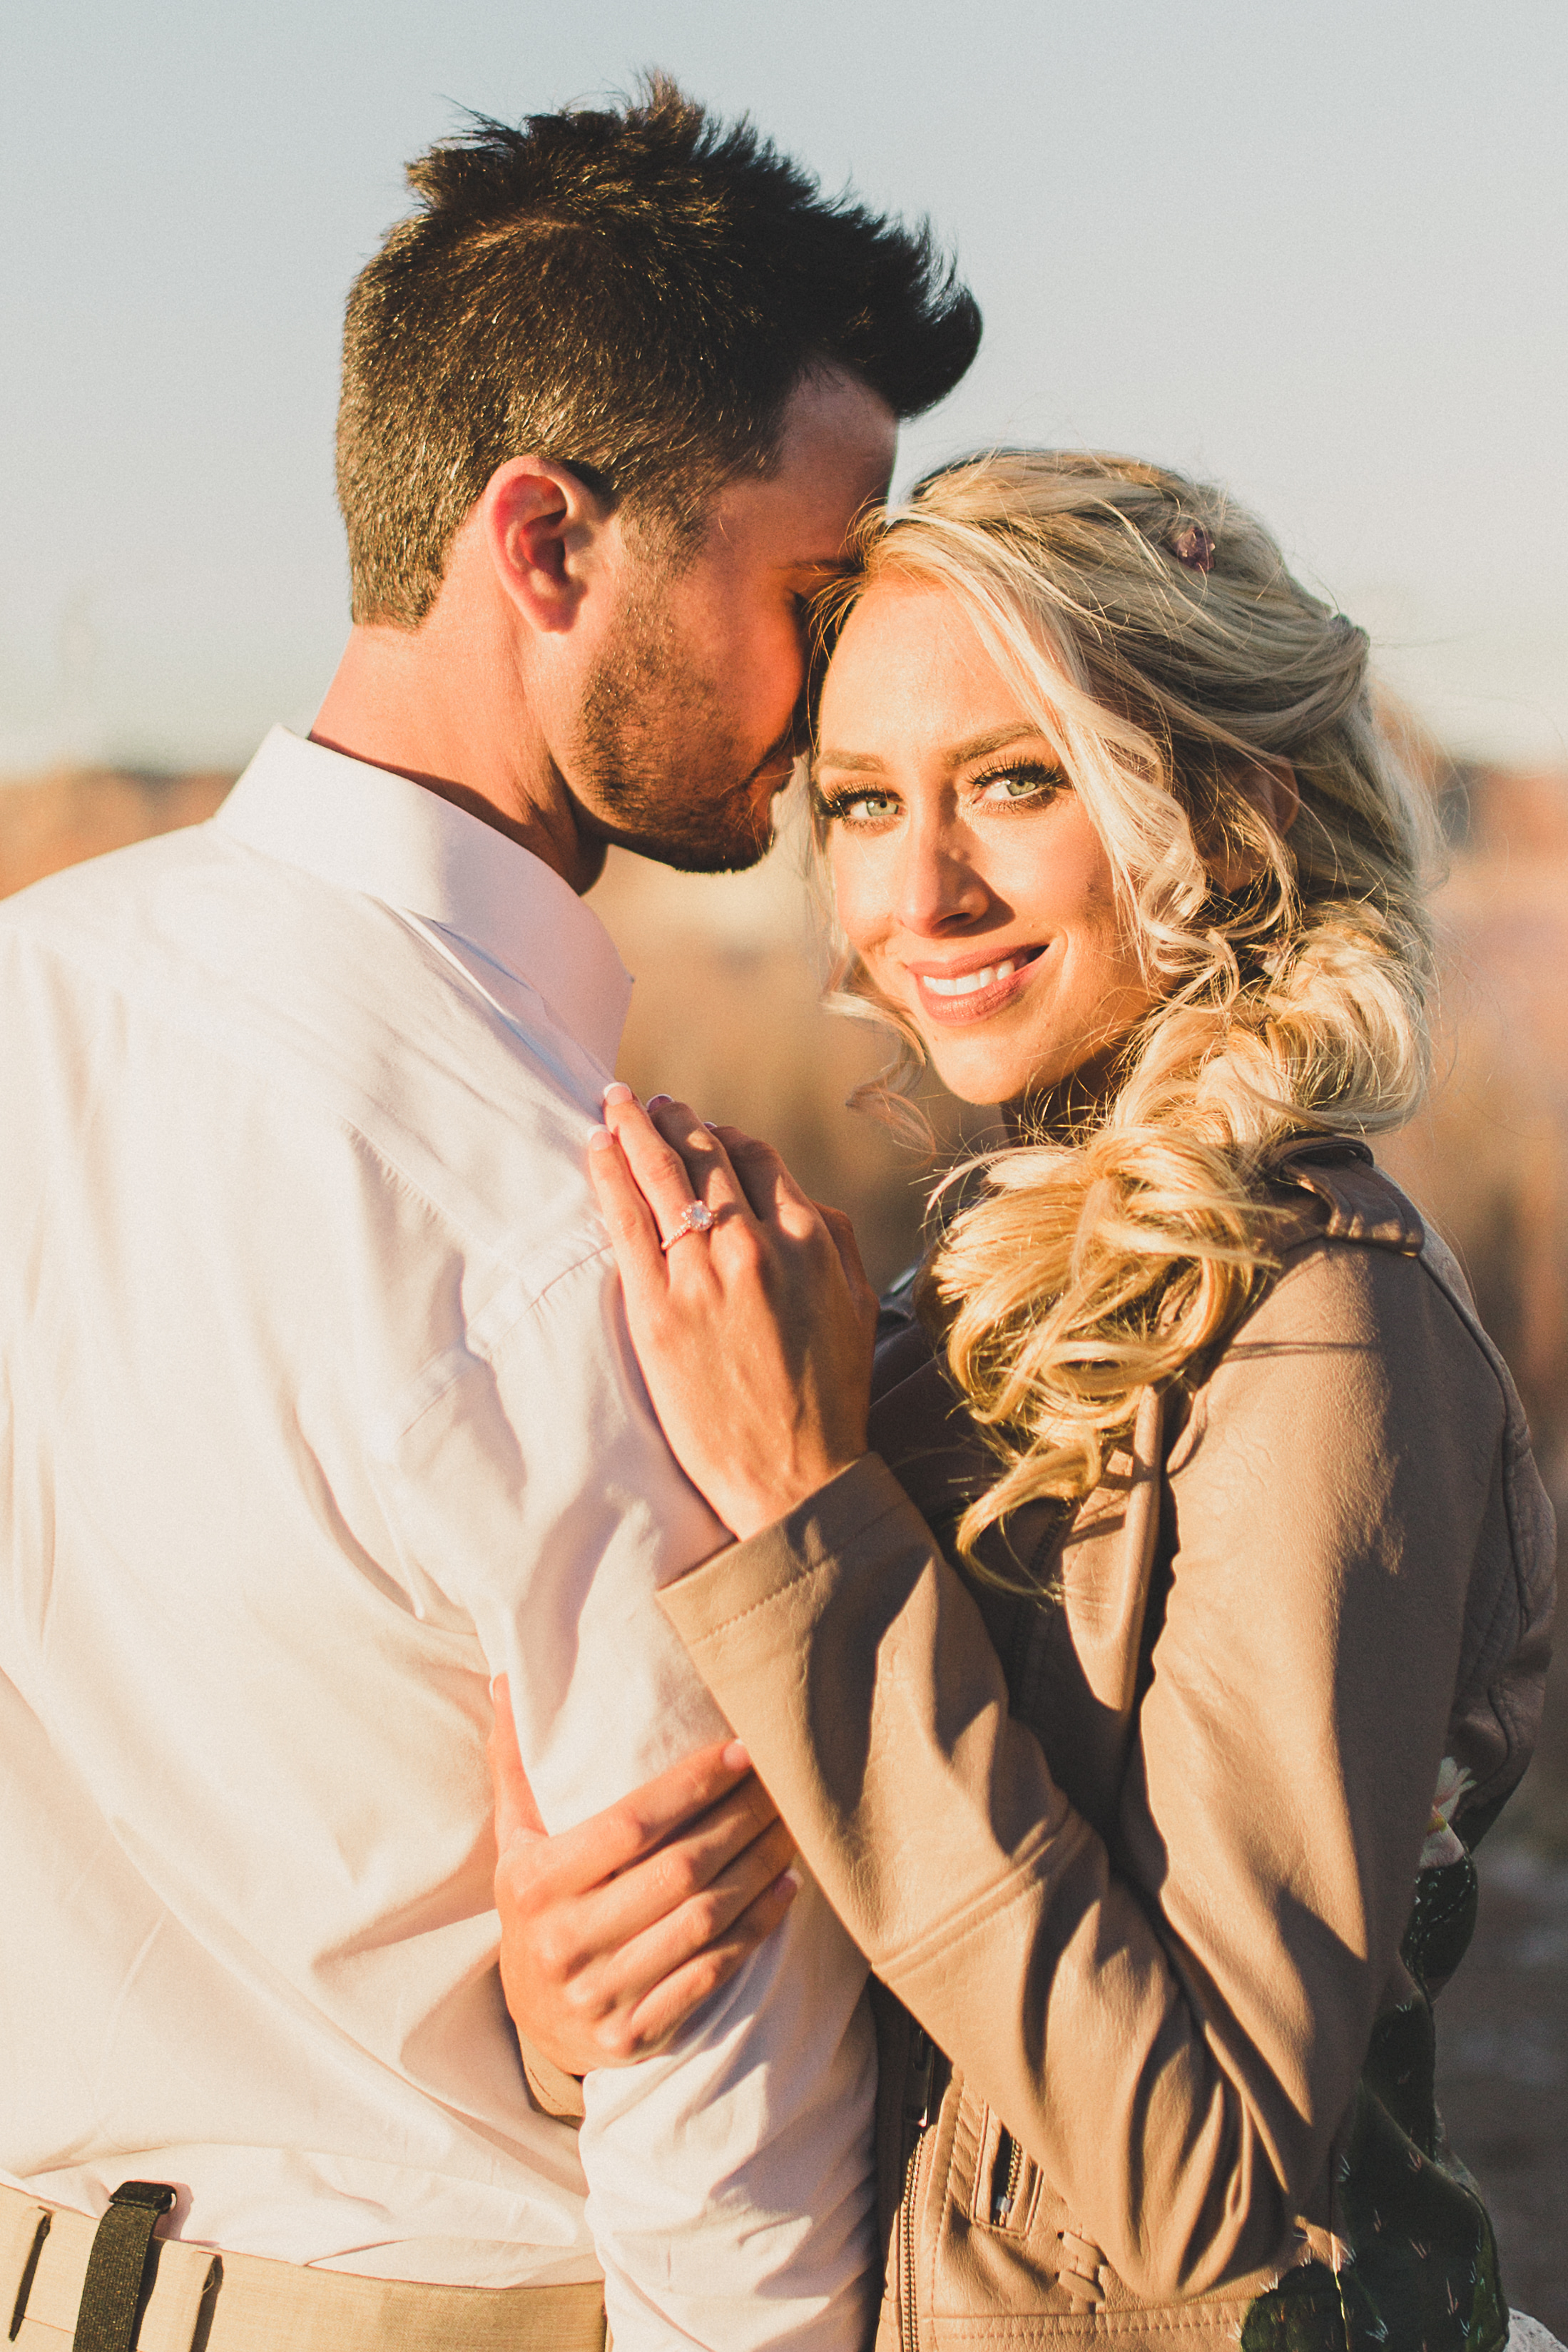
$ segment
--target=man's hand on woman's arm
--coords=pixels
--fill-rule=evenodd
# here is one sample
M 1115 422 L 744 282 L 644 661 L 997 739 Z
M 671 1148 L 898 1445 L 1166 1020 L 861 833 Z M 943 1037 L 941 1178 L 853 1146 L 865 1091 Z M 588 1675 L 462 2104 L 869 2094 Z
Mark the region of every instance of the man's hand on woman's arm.
M 495 1894 L 502 1927 L 501 1976 L 508 2009 L 525 2041 L 572 2075 L 649 2057 L 668 2045 L 702 2002 L 730 1979 L 784 1916 L 797 1889 L 791 1837 L 738 1741 L 700 1749 L 592 1819 L 553 1837 L 545 1832 L 522 1767 L 505 1676 L 494 1685 L 495 1719 L 489 1744 L 498 1846 Z

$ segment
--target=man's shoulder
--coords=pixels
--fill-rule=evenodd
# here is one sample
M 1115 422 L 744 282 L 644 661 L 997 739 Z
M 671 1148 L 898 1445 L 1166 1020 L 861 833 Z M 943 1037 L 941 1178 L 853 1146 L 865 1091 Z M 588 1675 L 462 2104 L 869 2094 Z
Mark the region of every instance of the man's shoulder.
M 189 868 L 211 856 L 223 837 L 208 821 L 147 837 L 61 866 L 0 901 L 0 935 L 44 942 L 52 938 L 68 938 L 82 923 L 99 920 L 108 909 L 131 914 L 166 875 Z
M 182 1102 L 181 1127 L 210 1092 L 212 1118 L 241 1112 L 253 1137 L 278 1139 L 279 1165 L 254 1171 L 258 1186 L 354 1162 L 359 1186 L 396 1193 L 423 1218 L 429 1245 L 444 1255 L 488 1255 L 535 1289 L 604 1246 L 585 1175 L 586 1140 L 599 1111 L 588 1076 L 542 1007 L 536 1026 L 499 1010 L 418 924 L 367 894 L 335 886 L 205 824 L 114 853 L 34 886 L 0 908 L 0 949 L 26 984 L 12 994 L 16 1083 L 32 1057 L 53 1088 L 78 1069 L 113 1101 L 118 1071 L 144 1117 L 160 1087 Z
M 128 984 L 134 973 L 241 967 L 248 955 L 268 958 L 275 975 L 281 975 L 279 920 L 287 926 L 291 907 L 304 919 L 322 887 L 309 874 L 253 852 L 212 820 L 142 840 L 69 866 L 30 885 L 0 904 L 0 937 L 13 951 L 29 952 L 54 967 L 60 987 L 84 990 Z

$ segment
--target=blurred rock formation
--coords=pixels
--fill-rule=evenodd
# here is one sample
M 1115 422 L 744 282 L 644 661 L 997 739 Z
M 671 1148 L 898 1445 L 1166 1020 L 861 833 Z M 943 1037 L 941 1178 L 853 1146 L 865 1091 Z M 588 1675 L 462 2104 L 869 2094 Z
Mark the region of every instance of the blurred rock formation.
M 213 814 L 234 780 L 232 774 L 218 772 L 179 773 L 61 768 L 37 777 L 0 783 L 0 896 L 7 895 L 65 866 L 148 837 L 204 820 Z
M 1538 1459 L 1559 1518 L 1559 1570 L 1568 1569 L 1568 772 L 1448 770 L 1438 793 L 1452 863 L 1436 901 L 1446 978 L 1437 1041 L 1437 1081 L 1426 1112 L 1379 1153 L 1461 1256 L 1484 1321 L 1510 1362 L 1530 1415 Z M 1542 1746 L 1524 1790 L 1504 1819 L 1542 1852 L 1568 1862 L 1568 1629 L 1561 1622 Z

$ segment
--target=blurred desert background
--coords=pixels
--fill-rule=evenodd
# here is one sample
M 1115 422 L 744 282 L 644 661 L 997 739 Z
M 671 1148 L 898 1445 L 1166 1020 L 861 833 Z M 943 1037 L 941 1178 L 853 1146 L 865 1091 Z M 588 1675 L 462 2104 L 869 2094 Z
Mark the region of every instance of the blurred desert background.
M 1436 901 L 1447 961 L 1439 1083 L 1427 1111 L 1381 1153 L 1456 1247 L 1527 1402 L 1542 1466 L 1562 1521 L 1568 1525 L 1568 773 L 1456 763 L 1429 750 L 1423 761 L 1447 841 L 1447 874 Z M 796 822 L 761 867 L 744 877 L 684 877 L 616 852 L 592 898 L 637 980 L 620 1073 L 643 1094 L 661 1088 L 778 1143 L 807 1187 L 853 1214 L 874 1280 L 883 1286 L 918 1254 L 924 1200 L 941 1167 L 985 1131 L 931 1084 L 923 1097 L 937 1150 L 922 1160 L 846 1102 L 889 1055 L 886 1032 L 823 1009 L 826 934 Z M 1486 1893 L 1476 1946 L 1439 2011 L 1444 2113 L 1456 2145 L 1487 2188 L 1500 2232 L 1510 2299 L 1568 2333 L 1568 1645 L 1558 1655 L 1538 1759 L 1482 1856 Z M 226 772 L 154 773 L 65 768 L 0 785 L 0 896 L 73 862 L 211 815 L 233 780 Z

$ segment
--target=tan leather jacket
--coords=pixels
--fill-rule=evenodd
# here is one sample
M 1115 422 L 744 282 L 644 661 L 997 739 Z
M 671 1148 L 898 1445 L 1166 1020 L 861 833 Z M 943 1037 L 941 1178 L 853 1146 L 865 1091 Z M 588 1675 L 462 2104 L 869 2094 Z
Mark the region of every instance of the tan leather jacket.
M 1279 1200 L 1295 1205 L 1278 1277 L 1222 1353 L 1179 1394 L 1147 1396 L 1131 1443 L 1069 1523 L 1043 1505 L 1010 1523 L 1011 1553 L 1057 1597 L 1016 1599 L 959 1571 L 939 1546 L 985 1468 L 973 1433 L 911 1317 L 896 1318 L 880 1354 L 871 1453 L 784 1522 L 721 1554 L 668 1590 L 663 1603 L 882 1985 L 879 2157 L 889 2263 L 879 2346 L 1082 2342 L 1177 2347 L 1501 2342 L 1490 2233 L 1431 2109 L 1428 1998 L 1467 1936 L 1474 1874 L 1432 1808 L 1445 1758 L 1466 1775 L 1458 1826 L 1474 1842 L 1529 1760 L 1547 1662 L 1554 1534 L 1516 1394 L 1450 1257 L 1359 1148 L 1316 1146 L 1281 1164 Z

